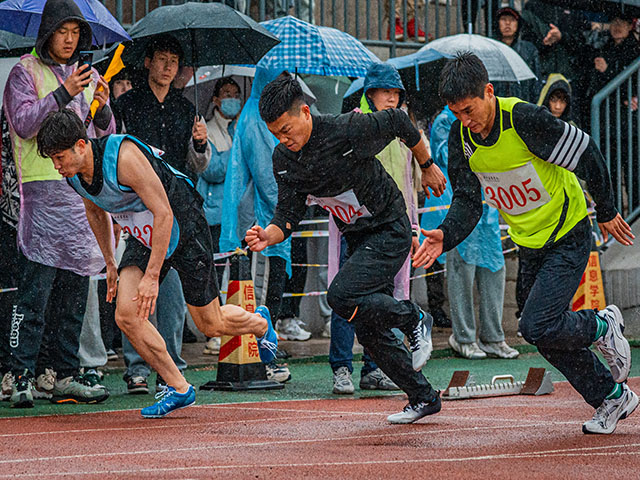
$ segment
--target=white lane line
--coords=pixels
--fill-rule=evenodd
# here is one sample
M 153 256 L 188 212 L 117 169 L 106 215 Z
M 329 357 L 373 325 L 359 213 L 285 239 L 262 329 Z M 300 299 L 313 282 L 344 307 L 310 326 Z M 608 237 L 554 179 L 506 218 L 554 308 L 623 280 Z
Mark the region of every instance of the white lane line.
M 140 450 L 134 451 L 130 450 L 55 456 L 34 458 L 35 457 L 8 459 L 0 460 L 0 464 L 11 464 L 30 463 L 80 459 L 122 456 L 129 456 L 159 454 L 179 452 L 192 452 L 204 450 L 216 450 L 271 446 L 294 444 L 303 444 L 352 441 L 357 440 L 403 437 L 428 434 L 429 435 L 445 433 L 452 434 L 452 428 L 448 426 L 445 428 L 437 430 L 413 429 L 409 431 L 383 433 L 337 437 L 279 440 L 270 440 L 259 442 L 238 442 L 226 444 L 210 444 L 186 447 Z M 537 422 L 511 425 L 456 427 L 454 432 L 469 431 L 478 432 L 485 431 L 534 428 L 549 427 L 548 422 Z
M 59 435 L 106 432 L 121 432 L 142 430 L 146 431 L 156 429 L 183 429 L 191 427 L 205 428 L 209 430 L 219 425 L 245 423 L 258 423 L 278 421 L 301 420 L 300 416 L 290 416 L 292 417 L 265 418 L 257 419 L 229 420 L 206 423 L 201 422 L 176 424 L 169 422 L 159 425 L 148 425 L 149 420 L 140 419 L 140 423 L 145 423 L 145 426 L 133 427 L 112 427 L 85 429 L 62 430 L 48 431 L 28 432 L 8 434 L 0 434 L 0 438 L 6 437 L 13 438 L 32 436 L 51 435 Z M 327 415 L 323 415 L 307 416 L 303 419 L 324 419 Z M 196 434 L 200 432 L 192 432 Z
M 348 466 L 434 463 L 442 463 L 488 461 L 500 460 L 560 457 L 582 457 L 631 455 L 640 457 L 640 451 L 620 451 L 604 452 L 598 450 L 604 450 L 640 447 L 640 443 L 626 444 L 605 446 L 572 448 L 557 450 L 538 451 L 515 453 L 507 453 L 492 455 L 483 455 L 464 457 L 419 459 L 377 460 L 331 462 L 295 463 L 214 465 L 181 467 L 129 469 L 115 470 L 85 471 L 47 472 L 47 476 L 70 476 L 106 474 L 113 475 L 189 471 L 226 470 L 280 468 L 309 468 L 338 466 L 343 467 Z M 0 478 L 14 478 L 41 477 L 43 472 L 35 473 L 0 475 Z

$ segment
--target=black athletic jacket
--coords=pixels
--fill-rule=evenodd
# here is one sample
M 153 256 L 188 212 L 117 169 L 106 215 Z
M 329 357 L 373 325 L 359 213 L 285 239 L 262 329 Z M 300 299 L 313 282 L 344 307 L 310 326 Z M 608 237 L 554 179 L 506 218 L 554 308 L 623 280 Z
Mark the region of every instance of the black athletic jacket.
M 273 154 L 273 168 L 278 187 L 278 203 L 271 223 L 279 227 L 284 233 L 286 238 L 305 213 L 308 194 L 318 197 L 334 197 L 352 189 L 360 205 L 365 206 L 371 216 L 358 218 L 353 224 L 346 224 L 334 215 L 337 226 L 344 233 L 370 231 L 381 225 L 397 219 L 406 214 L 404 199 L 394 181 L 375 156 L 398 136 L 412 149 L 420 140 L 420 134 L 403 111 L 397 108 L 369 114 L 351 113 L 340 115 L 312 115 L 313 126 L 310 139 L 300 152 L 292 152 L 282 144 L 277 145 Z
M 567 158 L 561 155 L 552 156 L 555 149 L 562 146 L 566 139 L 565 122 L 554 117 L 546 108 L 523 102 L 514 106 L 512 117 L 506 119 L 509 128 L 513 127 L 532 153 L 542 159 L 570 169 L 580 178 L 586 181 L 588 190 L 596 201 L 597 222 L 606 222 L 612 220 L 617 214 L 613 199 L 611 184 L 604 158 L 592 138 L 580 158 Z M 460 121 L 456 120 L 453 124 L 448 138 L 449 164 L 448 171 L 453 191 L 451 208 L 439 228 L 444 232 L 443 251 L 449 251 L 465 239 L 474 228 L 482 213 L 482 199 L 480 182 L 469 166 L 469 162 L 464 155 L 460 134 Z M 499 124 L 500 115 L 497 114 L 491 131 L 487 138 L 483 140 L 480 135 L 472 134 L 474 141 L 479 144 L 489 146 L 494 144 L 498 139 L 500 131 Z M 568 130 L 575 129 L 577 135 L 587 135 L 575 126 L 570 126 Z M 495 108 L 500 108 L 498 102 Z

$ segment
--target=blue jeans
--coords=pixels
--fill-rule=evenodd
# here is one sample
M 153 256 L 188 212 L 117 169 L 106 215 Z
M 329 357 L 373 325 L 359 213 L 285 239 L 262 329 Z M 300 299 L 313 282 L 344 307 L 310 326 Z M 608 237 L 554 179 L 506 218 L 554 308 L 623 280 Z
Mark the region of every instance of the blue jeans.
M 538 249 L 520 247 L 520 261 L 518 289 L 518 297 L 526 298 L 520 322 L 520 329 L 524 339 L 537 347 L 540 353 L 562 373 L 589 405 L 597 408 L 611 391 L 615 384 L 610 372 L 589 348 L 593 343 L 597 328 L 595 310 L 585 309 L 576 312 L 570 311 L 570 303 L 581 279 L 589 258 L 592 242 L 590 220 L 586 217 L 561 239 L 552 245 Z
M 185 302 L 178 273 L 174 269 L 170 269 L 160 286 L 156 305 L 157 319 L 157 329 L 166 344 L 167 350 L 179 370 L 183 371 L 187 367 L 187 363 L 181 356 L 185 311 Z M 124 375 L 125 379 L 135 376 L 147 377 L 151 373 L 151 369 L 135 350 L 123 333 L 123 355 L 127 369 Z
M 355 328 L 353 324 L 332 311 L 331 318 L 331 330 L 329 360 L 331 367 L 334 372 L 341 367 L 346 366 L 352 374 L 353 370 L 353 346 L 355 338 Z M 378 368 L 367 352 L 365 350 L 362 357 L 364 364 L 361 370 L 361 377 Z M 347 248 L 346 239 L 342 235 L 341 242 L 339 265 L 341 268 L 346 258 Z
M 12 370 L 16 377 L 27 370 L 32 377 L 44 372 L 44 368 L 49 367 L 53 368 L 60 379 L 77 374 L 79 369 L 78 349 L 87 297 L 89 278 L 78 275 L 73 272 L 31 261 L 19 253 L 20 275 L 15 305 L 12 314 L 9 346 L 11 350 Z

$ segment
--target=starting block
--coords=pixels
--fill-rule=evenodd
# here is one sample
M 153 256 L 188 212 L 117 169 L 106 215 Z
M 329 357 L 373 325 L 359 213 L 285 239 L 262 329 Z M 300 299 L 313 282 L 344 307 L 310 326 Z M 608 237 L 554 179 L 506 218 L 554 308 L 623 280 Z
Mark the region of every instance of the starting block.
M 458 400 L 474 398 L 481 398 L 511 395 L 544 395 L 555 391 L 551 379 L 551 372 L 547 372 L 544 368 L 530 368 L 527 377 L 525 381 L 515 381 L 513 375 L 498 375 L 493 377 L 490 384 L 478 385 L 469 371 L 455 371 L 446 390 L 442 393 L 442 399 L 449 400 Z

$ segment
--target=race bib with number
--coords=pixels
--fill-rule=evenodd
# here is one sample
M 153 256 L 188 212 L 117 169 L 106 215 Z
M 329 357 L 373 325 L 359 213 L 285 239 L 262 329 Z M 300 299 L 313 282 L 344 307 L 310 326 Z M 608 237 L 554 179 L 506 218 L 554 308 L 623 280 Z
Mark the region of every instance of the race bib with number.
M 151 249 L 152 243 L 153 221 L 154 219 L 153 214 L 148 210 L 140 212 L 128 212 L 112 213 L 111 215 L 116 222 L 122 226 L 122 230 L 139 241 L 146 247 Z
M 312 195 L 308 195 L 307 200 L 307 205 L 319 205 L 334 216 L 346 224 L 353 224 L 360 218 L 372 217 L 366 206 L 360 204 L 353 190 L 353 188 L 334 197 L 317 197 Z
M 474 172 L 480 180 L 486 203 L 510 215 L 520 215 L 548 203 L 552 199 L 544 187 L 532 163 L 528 162 L 527 164 L 516 169 L 504 172 Z

